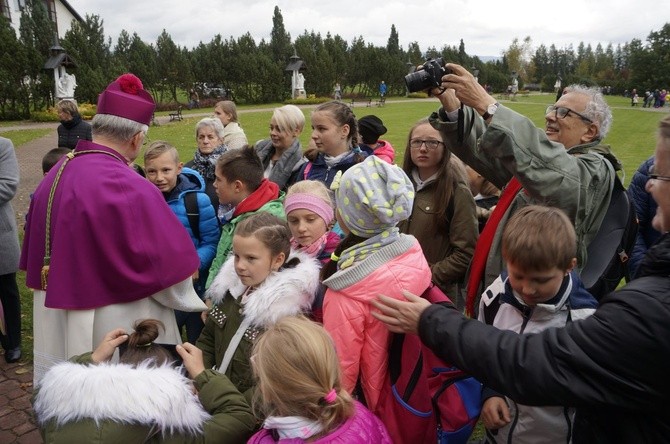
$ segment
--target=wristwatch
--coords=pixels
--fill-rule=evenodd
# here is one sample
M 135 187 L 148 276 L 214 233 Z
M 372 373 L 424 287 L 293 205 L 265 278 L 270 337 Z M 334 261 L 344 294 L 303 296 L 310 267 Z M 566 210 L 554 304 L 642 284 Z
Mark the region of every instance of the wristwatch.
M 486 112 L 482 115 L 483 120 L 487 120 L 489 119 L 494 115 L 500 105 L 497 101 L 496 103 L 488 105 Z

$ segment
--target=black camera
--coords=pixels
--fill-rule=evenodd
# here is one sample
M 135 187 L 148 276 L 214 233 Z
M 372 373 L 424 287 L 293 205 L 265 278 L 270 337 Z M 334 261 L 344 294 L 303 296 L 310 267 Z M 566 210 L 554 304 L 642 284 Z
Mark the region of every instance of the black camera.
M 425 90 L 431 88 L 439 87 L 441 83 L 441 77 L 452 72 L 450 69 L 444 67 L 444 60 L 441 58 L 434 59 L 430 58 L 422 65 L 422 69 L 417 69 L 416 71 L 406 75 L 405 80 L 406 85 L 409 92 L 416 92 Z

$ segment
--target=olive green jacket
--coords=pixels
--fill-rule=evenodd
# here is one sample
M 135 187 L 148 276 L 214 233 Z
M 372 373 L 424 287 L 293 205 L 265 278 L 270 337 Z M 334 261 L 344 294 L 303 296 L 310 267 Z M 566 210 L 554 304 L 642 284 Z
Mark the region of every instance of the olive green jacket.
M 225 376 L 206 369 L 191 382 L 176 369 L 170 366 L 151 367 L 146 365 L 134 367 L 123 364 L 92 364 L 90 353 L 73 358 L 74 362 L 61 363 L 51 368 L 41 381 L 33 400 L 35 414 L 44 442 L 48 444 L 107 443 L 245 443 L 256 426 L 256 420 L 243 396 Z M 198 392 L 196 396 L 193 392 L 193 386 Z
M 501 104 L 488 125 L 474 110 L 468 107 L 464 107 L 464 134 L 462 146 L 458 144 L 457 122 L 450 122 L 442 109 L 430 116 L 430 123 L 445 135 L 449 148 L 464 162 L 499 188 L 503 188 L 514 175 L 524 188 L 517 195 L 500 222 L 494 237 L 485 270 L 483 288 L 487 288 L 503 269 L 501 250 L 502 230 L 510 216 L 521 207 L 531 204 L 537 204 L 562 208 L 574 224 L 577 236 L 577 250 L 578 268 L 582 268 L 588 259 L 586 253 L 587 247 L 597 232 L 608 208 L 614 184 L 615 166 L 620 166 L 608 146 L 600 144 L 600 140 L 566 149 L 563 145 L 549 140 L 542 129 L 537 128 L 532 121 Z

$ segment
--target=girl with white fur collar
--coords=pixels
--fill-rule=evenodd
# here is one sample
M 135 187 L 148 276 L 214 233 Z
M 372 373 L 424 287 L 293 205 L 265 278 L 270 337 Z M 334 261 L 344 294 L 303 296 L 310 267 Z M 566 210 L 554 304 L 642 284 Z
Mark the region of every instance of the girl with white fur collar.
M 274 324 L 281 318 L 309 312 L 319 284 L 319 262 L 305 253 L 292 251 L 290 247 L 291 234 L 284 220 L 265 212 L 260 212 L 242 221 L 235 230 L 232 253 L 215 278 L 205 297 L 211 299 L 212 306 L 197 345 L 203 352 L 205 368 L 214 368 L 227 376 L 250 401 L 254 382 L 250 361 L 251 350 L 258 334 Z

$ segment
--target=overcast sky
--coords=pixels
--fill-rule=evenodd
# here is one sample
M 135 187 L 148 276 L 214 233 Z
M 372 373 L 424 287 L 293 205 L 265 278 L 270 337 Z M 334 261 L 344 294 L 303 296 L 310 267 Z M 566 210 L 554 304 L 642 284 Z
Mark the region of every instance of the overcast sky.
M 201 41 L 207 43 L 218 33 L 224 38 L 238 37 L 249 31 L 258 43 L 263 38 L 269 41 L 274 7 L 279 5 L 285 26 L 293 41 L 306 30 L 320 32 L 323 37 L 329 32 L 351 42 L 354 37 L 362 35 L 366 43 L 385 47 L 393 23 L 398 31 L 401 46 L 406 49 L 409 43 L 416 41 L 424 51 L 430 46 L 458 45 L 462 37 L 468 55 L 499 56 L 515 38 L 531 37 L 534 45 L 555 43 L 560 49 L 572 43 L 575 48 L 581 41 L 592 44 L 625 43 L 636 37 L 644 42 L 651 31 L 658 31 L 670 18 L 670 0 L 564 0 L 560 2 L 520 0 L 516 1 L 486 0 L 342 0 L 336 1 L 302 0 L 68 0 L 81 16 L 96 14 L 103 18 L 105 33 L 115 44 L 121 30 L 125 29 L 131 34 L 136 31 L 145 42 L 153 43 L 164 28 L 177 44 L 191 48 Z

